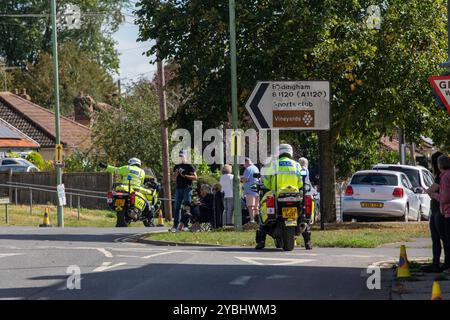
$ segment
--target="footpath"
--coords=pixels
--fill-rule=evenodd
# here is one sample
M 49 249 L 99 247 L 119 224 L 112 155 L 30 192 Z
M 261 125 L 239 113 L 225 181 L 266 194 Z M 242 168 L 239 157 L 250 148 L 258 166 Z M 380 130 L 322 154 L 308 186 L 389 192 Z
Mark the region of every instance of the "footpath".
M 425 273 L 420 270 L 421 266 L 431 263 L 431 239 L 416 239 L 412 242 L 405 243 L 405 250 L 399 250 L 399 261 L 392 265 L 391 272 L 392 270 L 391 296 L 392 300 L 445 300 L 450 300 L 450 276 L 443 273 Z M 408 258 L 408 248 L 426 248 L 430 250 L 429 256 L 425 257 L 412 257 Z M 392 244 L 385 247 L 400 247 L 399 244 Z

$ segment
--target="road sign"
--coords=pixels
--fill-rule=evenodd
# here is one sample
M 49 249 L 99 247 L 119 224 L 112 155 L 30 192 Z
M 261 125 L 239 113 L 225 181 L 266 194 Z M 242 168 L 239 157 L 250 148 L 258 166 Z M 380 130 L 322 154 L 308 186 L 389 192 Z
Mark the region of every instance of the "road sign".
M 330 130 L 330 85 L 328 81 L 274 81 L 272 82 L 258 82 L 247 102 L 246 107 L 256 125 L 261 129 L 303 130 Z
M 442 102 L 450 113 L 450 76 L 429 76 L 429 81 L 435 92 L 440 98 Z
M 10 204 L 10 200 L 9 196 L 5 197 L 0 197 L 0 204 Z
M 62 144 L 56 144 L 55 147 L 55 163 L 57 164 L 61 164 L 63 161 L 63 148 Z

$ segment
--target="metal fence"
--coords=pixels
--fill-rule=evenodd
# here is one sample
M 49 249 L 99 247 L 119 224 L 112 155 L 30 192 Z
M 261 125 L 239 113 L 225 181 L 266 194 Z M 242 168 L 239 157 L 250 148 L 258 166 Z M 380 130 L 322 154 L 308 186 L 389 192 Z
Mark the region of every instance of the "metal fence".
M 56 204 L 58 200 L 55 183 L 56 180 L 55 173 L 46 172 L 26 173 L 14 173 L 2 172 L 0 175 L 0 194 L 9 195 L 11 203 L 28 205 L 30 204 L 45 204 L 49 203 Z M 107 173 L 64 173 L 63 180 L 67 196 L 67 202 L 70 207 L 79 207 L 93 209 L 108 209 L 106 201 L 98 201 L 101 199 L 106 199 L 106 193 L 112 188 L 113 182 L 113 178 L 111 174 Z
M 33 215 L 33 207 L 36 203 L 33 198 L 36 193 L 47 193 L 49 196 L 54 195 L 57 199 L 57 194 L 56 187 L 41 185 L 31 185 L 14 182 L 10 183 L 1 183 L 0 187 L 10 189 L 10 195 L 6 195 L 3 199 L 8 199 L 9 203 L 5 205 L 5 219 L 7 224 L 8 222 L 8 204 L 24 204 L 18 202 L 18 196 L 19 192 L 23 193 L 28 193 L 28 203 L 26 203 L 29 207 L 29 215 Z M 81 203 L 81 199 L 92 199 L 98 202 L 104 203 L 106 206 L 106 197 L 103 192 L 101 192 L 90 190 L 82 190 L 70 188 L 66 190 L 67 206 L 72 210 L 76 205 L 77 211 L 77 219 L 80 220 Z M 49 202 L 53 205 L 56 205 L 56 202 Z

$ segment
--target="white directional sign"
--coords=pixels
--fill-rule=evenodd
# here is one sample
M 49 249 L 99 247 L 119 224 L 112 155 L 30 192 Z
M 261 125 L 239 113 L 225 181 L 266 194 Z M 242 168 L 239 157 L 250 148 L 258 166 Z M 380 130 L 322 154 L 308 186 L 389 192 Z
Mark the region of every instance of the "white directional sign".
M 247 102 L 246 107 L 256 125 L 261 129 L 303 130 L 330 130 L 330 85 L 328 81 L 277 81 L 275 82 L 258 82 Z
M 429 81 L 437 95 L 439 96 L 442 102 L 450 113 L 450 76 L 429 76 Z

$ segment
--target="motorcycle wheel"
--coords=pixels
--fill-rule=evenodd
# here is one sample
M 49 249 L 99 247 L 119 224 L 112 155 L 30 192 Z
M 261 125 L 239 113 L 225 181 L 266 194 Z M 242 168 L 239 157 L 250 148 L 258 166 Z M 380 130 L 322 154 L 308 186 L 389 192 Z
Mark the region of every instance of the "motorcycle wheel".
M 131 221 L 127 221 L 127 220 L 125 216 L 125 212 L 123 211 L 119 211 L 121 212 L 117 212 L 117 216 L 116 227 L 128 227 Z
M 291 251 L 294 249 L 295 243 L 295 228 L 291 227 L 285 227 L 283 231 L 283 250 L 286 251 Z

